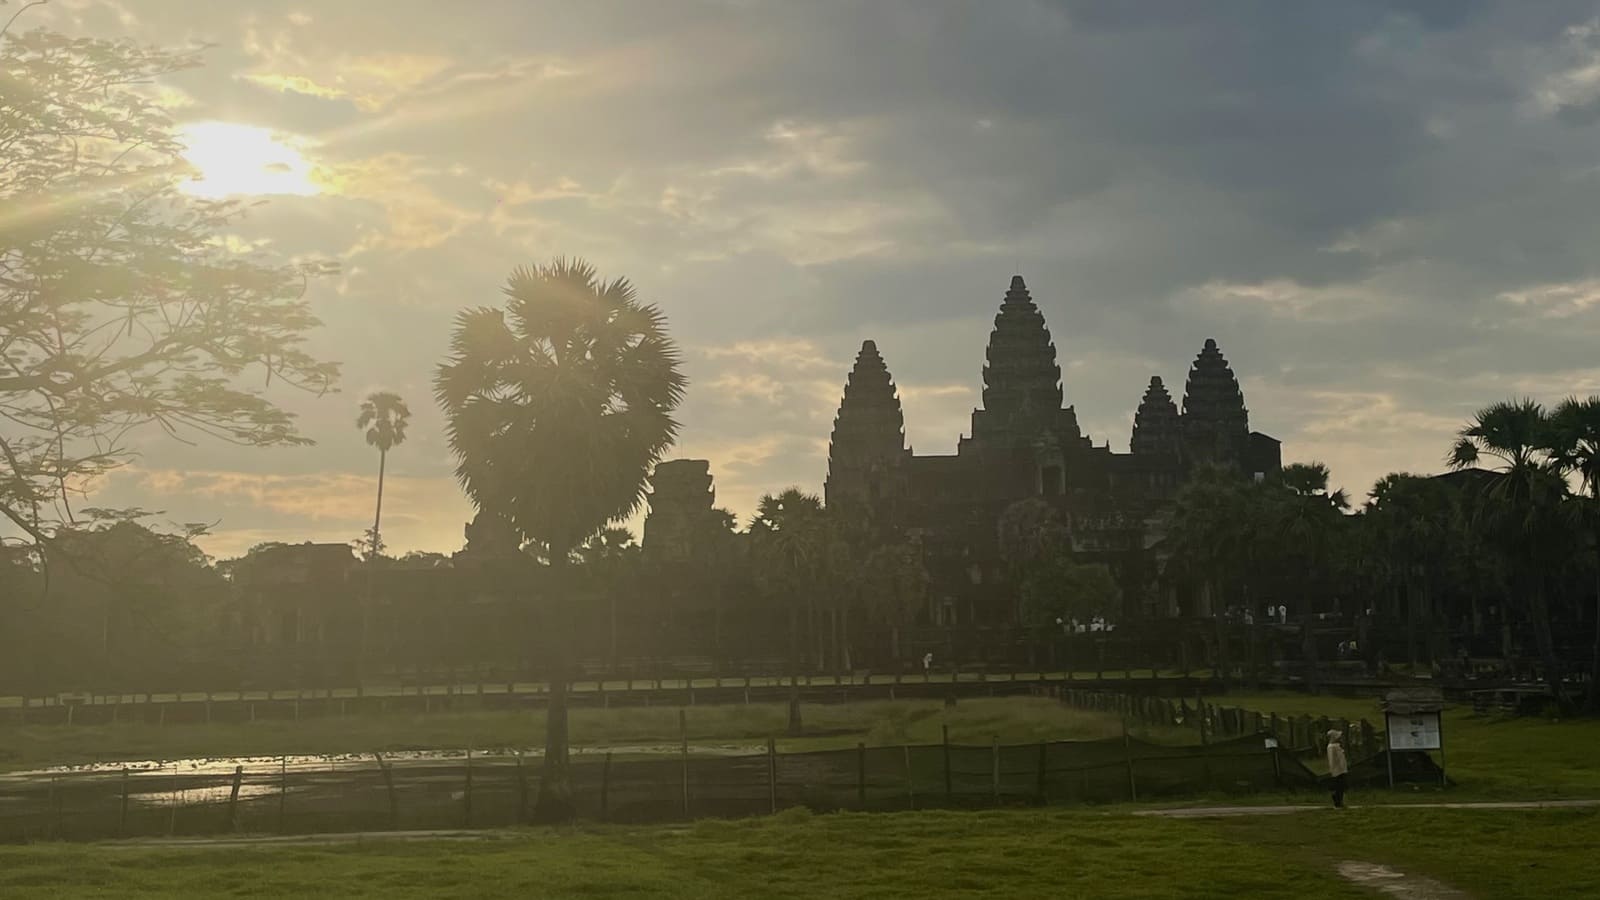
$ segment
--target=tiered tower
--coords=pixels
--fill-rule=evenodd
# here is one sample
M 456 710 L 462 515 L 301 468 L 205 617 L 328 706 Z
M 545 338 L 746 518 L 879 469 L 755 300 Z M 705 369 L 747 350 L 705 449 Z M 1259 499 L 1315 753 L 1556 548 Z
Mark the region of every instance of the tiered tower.
M 677 459 L 658 463 L 650 479 L 649 511 L 644 526 L 643 549 L 656 559 L 683 560 L 692 558 L 696 552 L 695 540 L 712 514 L 715 496 L 709 461 L 700 459 Z
M 1248 414 L 1238 381 L 1214 339 L 1207 339 L 1191 368 L 1186 383 L 1182 420 L 1185 450 L 1192 461 L 1239 465 L 1245 465 L 1250 441 Z
M 868 340 L 863 343 L 846 383 L 830 441 L 828 473 L 824 488 L 825 503 L 829 506 L 857 503 L 876 505 L 892 495 L 898 466 L 908 454 L 905 444 L 903 412 L 892 377 L 874 341 Z
M 983 370 L 983 408 L 973 413 L 972 439 L 983 446 L 1017 446 L 1049 435 L 1064 445 L 1082 438 L 1073 407 L 1063 407 L 1063 393 L 1056 349 L 1042 315 L 1032 298 L 1021 275 L 1014 275 L 996 318 L 986 352 L 986 364 Z
M 1129 449 L 1135 456 L 1175 461 L 1181 458 L 1183 441 L 1182 425 L 1178 409 L 1159 376 L 1153 375 L 1136 413 Z

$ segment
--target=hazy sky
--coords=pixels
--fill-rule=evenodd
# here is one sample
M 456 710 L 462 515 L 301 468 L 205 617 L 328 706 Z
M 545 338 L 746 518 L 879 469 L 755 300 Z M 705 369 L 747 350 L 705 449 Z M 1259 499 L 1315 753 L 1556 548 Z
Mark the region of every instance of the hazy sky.
M 274 196 L 239 232 L 284 254 L 337 257 L 345 274 L 315 286 L 320 351 L 344 363 L 343 393 L 319 399 L 281 394 L 318 446 L 269 452 L 157 442 L 94 501 L 166 509 L 172 519 L 219 521 L 208 550 L 226 556 L 262 540 L 352 540 L 370 523 L 377 460 L 353 425 L 359 399 L 379 387 L 401 392 L 415 411 L 410 440 L 391 454 L 384 532 L 393 549 L 458 549 L 469 509 L 454 481 L 429 383 L 459 308 L 492 302 L 511 267 L 573 253 L 633 282 L 668 314 L 692 378 L 678 455 L 710 458 L 721 503 L 747 517 L 760 493 L 793 484 L 820 491 L 832 414 L 859 341 L 874 337 L 901 387 L 910 439 L 920 452 L 951 452 L 978 400 L 984 344 L 1010 275 L 1024 274 L 1055 335 L 1068 399 L 1095 440 L 1125 451 L 1134 408 L 1152 373 L 1178 389 L 1204 338 L 1215 337 L 1241 377 L 1253 427 L 1283 439 L 1285 461 L 1321 460 L 1357 496 L 1387 470 L 1437 471 L 1455 428 L 1480 404 L 1509 396 L 1599 392 L 1600 3 L 987 2 L 743 0 L 596 2 L 58 0 L 24 20 L 74 33 L 214 44 L 205 69 L 171 79 L 162 95 L 181 122 L 217 121 L 273 129 L 304 158 L 272 169 L 318 193 Z

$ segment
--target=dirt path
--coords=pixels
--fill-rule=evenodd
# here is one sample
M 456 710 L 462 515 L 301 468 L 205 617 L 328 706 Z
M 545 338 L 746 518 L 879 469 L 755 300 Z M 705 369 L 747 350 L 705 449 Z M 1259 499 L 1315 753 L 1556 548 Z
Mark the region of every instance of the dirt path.
M 1150 809 L 1133 811 L 1132 815 L 1174 818 L 1217 818 L 1278 815 L 1319 811 L 1333 811 L 1327 804 L 1285 806 L 1233 806 Z M 1583 799 L 1579 800 L 1409 803 L 1381 804 L 1349 808 L 1356 809 L 1465 809 L 1510 810 L 1565 809 L 1600 807 L 1600 799 Z
M 1348 881 L 1401 900 L 1468 900 L 1469 895 L 1434 879 L 1405 873 L 1386 866 L 1361 861 L 1342 861 L 1336 867 L 1339 875 Z

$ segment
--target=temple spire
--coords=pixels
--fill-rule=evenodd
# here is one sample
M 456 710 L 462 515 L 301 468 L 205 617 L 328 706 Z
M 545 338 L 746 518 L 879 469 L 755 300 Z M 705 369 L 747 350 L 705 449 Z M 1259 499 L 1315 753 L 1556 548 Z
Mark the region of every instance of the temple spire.
M 1134 455 L 1176 457 L 1181 453 L 1182 431 L 1178 409 L 1160 377 L 1153 375 L 1136 413 L 1130 444 L 1130 450 Z
M 1249 438 L 1248 414 L 1237 378 L 1214 339 L 1208 338 L 1190 370 L 1186 384 L 1182 416 L 1185 445 L 1192 458 L 1223 463 L 1243 462 Z
M 996 316 L 986 352 L 986 364 L 983 370 L 983 411 L 974 417 L 973 437 L 980 440 L 1028 440 L 1048 431 L 1068 440 L 1080 437 L 1074 411 L 1064 408 L 1060 366 L 1049 330 L 1021 275 L 1014 275 Z
M 830 440 L 828 477 L 825 486 L 825 502 L 830 505 L 855 500 L 871 501 L 882 497 L 889 488 L 889 473 L 906 455 L 903 412 L 892 377 L 874 341 L 866 340 L 862 345 L 846 383 Z

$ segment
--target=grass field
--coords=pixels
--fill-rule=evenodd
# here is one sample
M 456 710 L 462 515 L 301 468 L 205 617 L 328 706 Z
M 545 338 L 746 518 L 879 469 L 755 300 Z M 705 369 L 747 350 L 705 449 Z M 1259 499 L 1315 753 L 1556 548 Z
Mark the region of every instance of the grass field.
M 486 711 L 426 714 L 373 714 L 347 717 L 214 725 L 0 726 L 0 770 L 53 764 L 207 757 L 339 754 L 394 750 L 540 748 L 545 735 L 542 712 Z M 947 708 L 939 701 L 884 701 L 803 706 L 804 737 L 786 738 L 787 706 L 780 704 L 698 706 L 685 709 L 690 744 L 760 744 L 774 736 L 783 750 L 938 743 L 943 726 L 948 725 L 953 743 L 987 744 L 997 735 L 1002 743 L 1097 739 L 1121 734 L 1121 720 L 1110 714 L 1077 711 L 1045 698 L 985 698 Z M 631 707 L 610 709 L 577 709 L 570 712 L 572 743 L 576 746 L 676 745 L 681 738 L 678 708 Z M 1174 730 L 1136 733 L 1155 739 L 1193 741 L 1193 733 Z
M 989 896 L 1011 898 L 1358 898 L 1375 896 L 1338 878 L 1335 866 L 1348 860 L 1385 864 L 1410 874 L 1427 875 L 1481 898 L 1600 897 L 1600 870 L 1589 857 L 1600 820 L 1594 811 L 1511 812 L 1354 809 L 1257 818 L 1182 820 L 1139 818 L 1123 813 L 1040 811 L 813 816 L 796 812 L 763 819 L 647 829 L 604 828 L 500 833 L 488 840 L 323 847 L 176 849 L 107 845 L 0 847 L 0 896 L 159 898 L 203 896 L 445 898 L 453 897 L 814 898 Z
M 1448 707 L 1443 718 L 1444 759 L 1449 776 L 1473 797 L 1528 799 L 1570 797 L 1600 797 L 1600 730 L 1600 719 L 1589 718 L 1566 721 L 1475 715 L 1469 707 Z M 1383 719 L 1376 700 L 1288 693 L 1230 694 L 1209 699 L 1219 704 L 1284 715 L 1307 715 L 1356 720 L 1365 718 L 1381 730 Z

